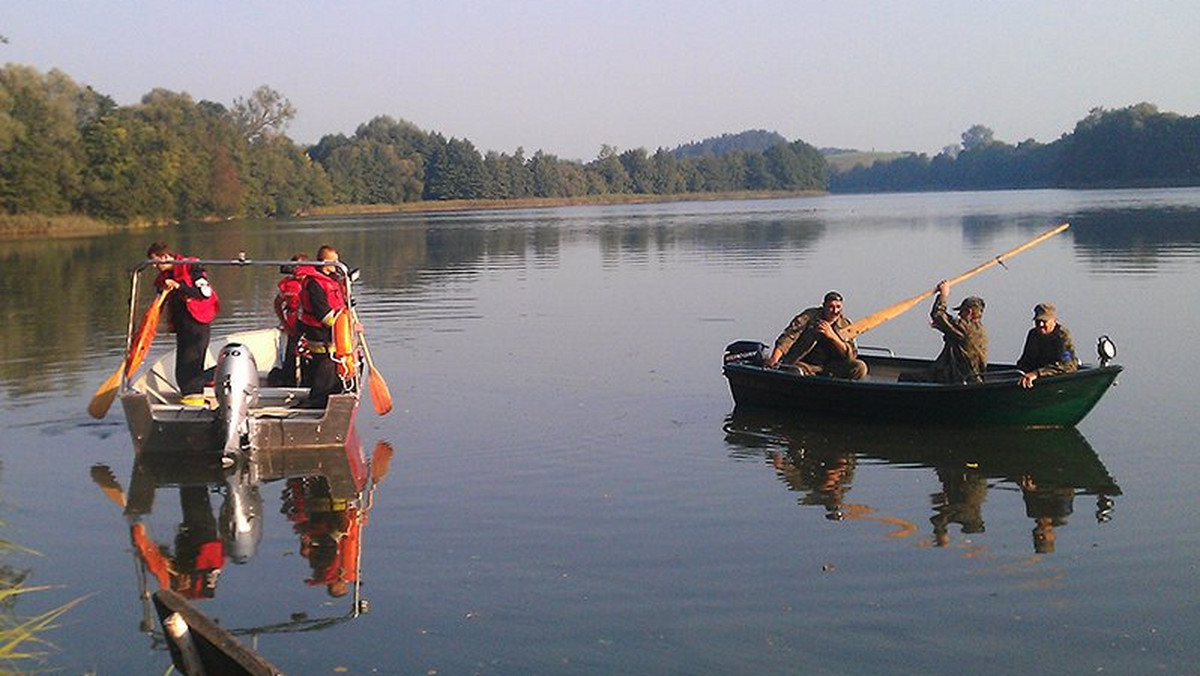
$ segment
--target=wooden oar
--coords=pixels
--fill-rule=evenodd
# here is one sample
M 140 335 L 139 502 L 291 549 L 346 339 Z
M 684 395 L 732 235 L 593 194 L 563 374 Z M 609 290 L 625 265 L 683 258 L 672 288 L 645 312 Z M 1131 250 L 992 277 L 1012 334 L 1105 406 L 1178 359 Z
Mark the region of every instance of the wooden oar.
M 126 496 L 119 483 L 113 474 L 111 469 L 107 465 L 97 464 L 92 467 L 90 471 L 93 480 L 110 500 L 122 508 L 126 507 L 127 501 Z
M 164 289 L 156 297 L 144 316 L 135 335 L 125 367 L 126 378 L 131 378 L 143 361 L 157 332 L 161 310 L 170 289 Z
M 898 316 L 936 293 L 936 287 L 857 320 L 839 332 L 845 339 L 853 338 Z M 999 255 L 952 279 L 948 280 L 950 285 L 957 284 L 1019 253 L 1028 249 L 1069 228 L 1069 223 L 1064 223 L 1011 250 Z
M 375 366 L 363 331 L 359 335 L 369 372 L 369 379 L 368 383 L 373 406 L 379 416 L 385 415 L 392 410 L 393 402 L 389 389 L 382 375 Z M 356 325 L 361 326 L 356 313 L 351 309 L 353 319 Z
M 158 294 L 142 319 L 128 355 L 117 368 L 97 389 L 88 407 L 88 413 L 94 418 L 99 419 L 104 417 L 111 406 L 118 391 L 123 373 L 128 377 L 138 368 L 146 355 L 157 329 L 161 309 L 169 290 L 164 290 Z

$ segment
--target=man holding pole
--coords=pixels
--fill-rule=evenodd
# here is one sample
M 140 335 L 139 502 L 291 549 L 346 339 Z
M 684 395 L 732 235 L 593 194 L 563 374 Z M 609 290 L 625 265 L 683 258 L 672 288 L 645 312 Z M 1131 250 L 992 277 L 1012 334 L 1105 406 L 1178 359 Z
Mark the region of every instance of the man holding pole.
M 931 312 L 931 327 L 943 334 L 943 348 L 929 372 L 907 372 L 900 374 L 899 380 L 907 382 L 931 382 L 952 384 L 981 382 L 987 363 L 988 341 L 986 331 L 981 322 L 985 306 L 984 300 L 976 296 L 966 297 L 954 310 L 959 313 L 957 317 L 951 316 L 947 310 L 950 281 L 942 280 L 936 287 L 936 297 Z

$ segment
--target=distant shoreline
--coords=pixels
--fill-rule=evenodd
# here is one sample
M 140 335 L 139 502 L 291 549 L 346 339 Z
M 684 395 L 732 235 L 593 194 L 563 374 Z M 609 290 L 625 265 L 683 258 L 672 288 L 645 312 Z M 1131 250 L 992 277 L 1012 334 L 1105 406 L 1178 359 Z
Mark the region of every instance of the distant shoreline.
M 670 195 L 644 194 L 614 194 L 548 198 L 490 199 L 427 201 L 374 205 L 336 205 L 312 208 L 299 217 L 315 216 L 445 212 L 481 210 L 497 210 L 633 204 L 719 201 L 732 200 L 777 199 L 828 194 L 820 191 L 733 191 L 712 193 L 685 193 Z
M 432 201 L 422 201 L 393 204 L 363 204 L 314 207 L 295 217 L 300 218 L 327 216 L 348 216 L 401 213 L 406 214 L 522 209 L 655 203 L 698 202 L 733 200 L 776 199 L 824 195 L 828 193 L 816 191 L 734 191 L 714 193 L 688 193 L 669 195 L 621 194 L 552 198 L 490 199 Z M 83 236 L 171 225 L 167 223 L 140 222 L 132 223 L 113 223 L 79 215 L 48 216 L 36 215 L 0 215 L 0 239 L 41 238 Z

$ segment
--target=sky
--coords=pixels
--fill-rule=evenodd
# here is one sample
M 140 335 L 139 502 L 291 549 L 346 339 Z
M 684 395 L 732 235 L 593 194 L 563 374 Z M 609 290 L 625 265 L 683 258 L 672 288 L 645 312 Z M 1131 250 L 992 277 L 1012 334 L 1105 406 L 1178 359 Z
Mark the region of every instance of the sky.
M 380 114 L 408 121 L 427 131 L 470 141 L 482 152 L 544 151 L 564 159 L 592 160 L 604 144 L 620 150 L 669 148 L 727 133 L 760 128 L 816 146 L 936 154 L 974 124 L 987 125 L 1001 142 L 1054 141 L 1097 106 L 1112 110 L 1148 101 L 1164 112 L 1200 115 L 1200 0 L 745 0 L 722 2 L 703 0 L 423 0 L 116 0 L 5 0 L 0 7 L 0 61 L 60 71 L 127 106 L 157 87 L 228 105 L 264 84 L 278 91 L 298 109 L 287 134 L 307 145 L 327 134 L 347 133 Z

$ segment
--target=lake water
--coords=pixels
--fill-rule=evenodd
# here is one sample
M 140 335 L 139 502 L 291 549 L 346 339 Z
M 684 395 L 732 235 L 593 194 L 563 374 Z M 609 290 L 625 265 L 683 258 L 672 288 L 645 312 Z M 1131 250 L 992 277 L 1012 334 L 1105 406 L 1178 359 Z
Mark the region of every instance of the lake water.
M 305 582 L 312 575 L 278 481 L 262 485 L 264 536 L 249 561 L 227 561 L 213 597 L 196 603 L 289 674 L 834 674 L 1193 673 L 1200 662 L 1198 584 L 1200 509 L 1193 486 L 1198 467 L 1194 337 L 1200 300 L 1200 190 L 1056 191 L 861 196 L 191 225 L 103 238 L 4 243 L 0 301 L 1 536 L 40 554 L 6 551 L 0 563 L 52 588 L 20 598 L 14 610 L 27 616 L 84 596 L 51 633 L 48 663 L 68 674 L 163 674 L 170 663 L 142 594 L 157 587 L 133 554 L 130 521 L 92 479 L 98 470 L 130 489 L 134 452 L 119 406 L 100 422 L 84 413 L 96 386 L 118 365 L 124 340 L 128 270 L 157 236 L 192 256 L 277 258 L 332 242 L 363 274 L 358 311 L 397 406 L 386 418 L 362 407 L 357 429 L 368 455 L 381 441 L 395 449 L 388 473 L 374 490 L 361 553 L 361 592 L 370 612 L 349 620 L 352 601 Z M 1111 335 L 1127 370 L 1076 432 L 964 432 L 826 424 L 734 411 L 720 367 L 723 347 L 736 339 L 772 340 L 794 314 L 837 288 L 852 319 L 873 312 L 955 276 L 1065 220 L 1071 229 L 952 290 L 986 297 L 992 360 L 1016 359 L 1035 303 L 1053 300 L 1086 362 L 1095 360 L 1096 337 Z M 941 346 L 922 305 L 859 339 L 904 354 L 933 356 Z M 275 278 L 244 284 L 216 271 L 225 326 L 249 325 L 251 313 L 268 311 Z M 183 495 L 167 481 L 139 525 L 169 555 L 176 554 Z M 160 334 L 155 355 L 173 342 Z M 214 515 L 224 495 L 209 495 Z

